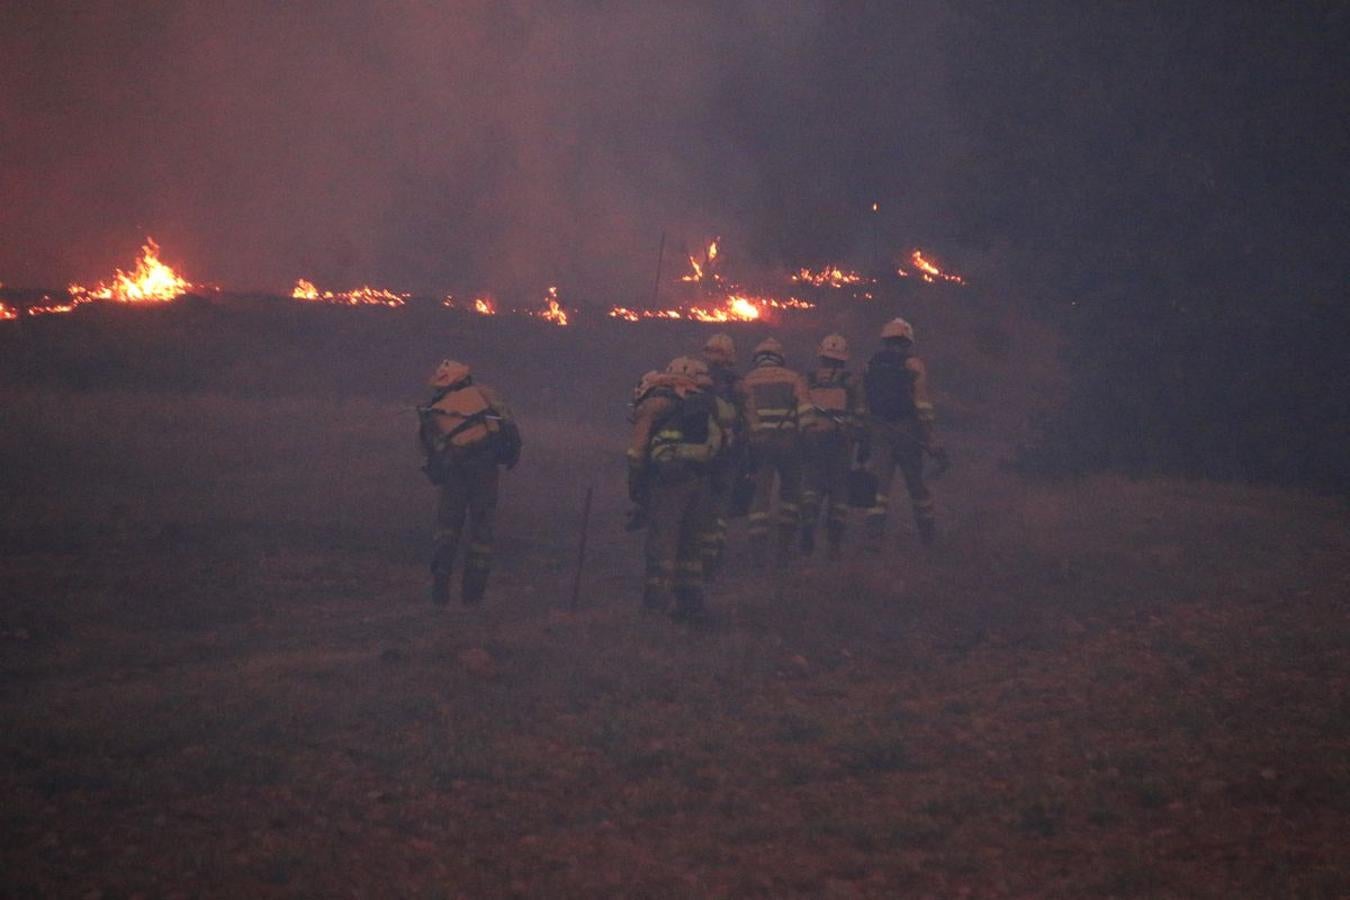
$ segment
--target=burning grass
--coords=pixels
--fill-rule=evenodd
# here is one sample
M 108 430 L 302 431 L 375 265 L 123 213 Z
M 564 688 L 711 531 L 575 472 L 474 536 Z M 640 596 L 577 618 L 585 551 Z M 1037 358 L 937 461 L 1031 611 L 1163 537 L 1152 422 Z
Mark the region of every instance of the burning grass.
M 71 284 L 67 291 L 73 299 L 100 300 L 109 300 L 121 303 L 160 303 L 172 301 L 193 289 L 192 284 L 159 259 L 159 245 L 148 236 L 133 271 L 128 273 L 118 269 L 111 282 L 100 282 L 95 288 L 86 288 L 78 284 Z

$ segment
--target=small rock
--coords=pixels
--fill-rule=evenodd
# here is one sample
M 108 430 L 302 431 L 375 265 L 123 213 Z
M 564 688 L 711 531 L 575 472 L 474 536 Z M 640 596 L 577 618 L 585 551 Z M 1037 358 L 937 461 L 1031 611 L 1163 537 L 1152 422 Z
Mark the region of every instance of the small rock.
M 808 671 L 810 667 L 808 660 L 803 655 L 793 655 L 790 659 L 791 664 L 798 670 L 802 672 Z
M 1263 780 L 1270 781 L 1274 781 L 1279 776 L 1275 769 L 1271 768 L 1265 768 L 1261 770 L 1260 775 Z

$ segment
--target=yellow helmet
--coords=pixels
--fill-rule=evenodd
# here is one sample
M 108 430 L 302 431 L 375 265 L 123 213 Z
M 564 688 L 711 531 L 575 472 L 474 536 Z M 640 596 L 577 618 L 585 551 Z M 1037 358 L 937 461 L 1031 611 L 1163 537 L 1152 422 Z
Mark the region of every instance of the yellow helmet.
M 816 353 L 820 357 L 846 362 L 849 358 L 849 351 L 847 341 L 844 336 L 836 333 L 826 336 L 821 342 Z
M 684 377 L 700 386 L 707 386 L 711 384 L 711 380 L 707 366 L 702 360 L 687 356 L 680 356 L 671 361 L 666 370 L 666 374 Z
M 463 363 L 445 358 L 439 364 L 429 381 L 428 386 L 435 388 L 447 388 L 467 380 L 471 374 L 469 366 Z
M 914 331 L 912 325 L 902 318 L 897 317 L 884 325 L 880 335 L 882 339 L 895 338 L 901 338 L 906 339 L 912 342 L 914 339 Z
M 703 358 L 710 363 L 729 365 L 734 365 L 736 361 L 736 350 L 734 342 L 731 336 L 724 333 L 719 333 L 713 335 L 707 340 L 702 349 Z

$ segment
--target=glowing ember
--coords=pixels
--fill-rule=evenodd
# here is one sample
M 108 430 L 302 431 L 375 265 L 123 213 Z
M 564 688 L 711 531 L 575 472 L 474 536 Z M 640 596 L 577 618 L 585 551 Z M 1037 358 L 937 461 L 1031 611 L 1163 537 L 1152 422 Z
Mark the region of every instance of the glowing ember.
M 367 286 L 344 292 L 321 291 L 311 282 L 303 278 L 298 280 L 291 293 L 293 299 L 311 302 L 323 302 L 333 304 L 355 306 L 371 305 L 395 308 L 404 306 L 410 294 L 397 294 L 387 290 L 374 288 Z
M 867 280 L 860 274 L 854 271 L 844 270 L 838 267 L 827 267 L 817 271 L 806 268 L 801 268 L 790 277 L 793 282 L 809 284 L 818 287 L 828 286 L 834 288 L 840 288 L 850 285 L 860 284 Z
M 530 315 L 544 319 L 558 326 L 567 326 L 569 322 L 568 315 L 558 298 L 558 287 L 550 286 L 547 290 L 544 307 Z
M 482 295 L 474 299 L 473 307 L 475 312 L 481 315 L 492 316 L 497 314 L 497 306 L 494 298 L 489 295 Z
M 18 314 L 4 303 L 0 300 L 0 321 L 4 321 L 13 320 L 18 318 Z
M 933 262 L 924 257 L 921 251 L 917 249 L 912 252 L 910 259 L 912 263 L 922 274 L 923 280 L 929 283 L 941 280 L 964 285 L 965 281 L 961 276 L 945 273 Z M 903 277 L 908 277 L 901 269 L 897 272 Z
M 178 275 L 172 268 L 161 262 L 158 256 L 160 248 L 152 238 L 147 237 L 134 272 L 128 273 L 118 269 L 111 284 L 101 282 L 97 287 L 89 289 L 77 284 L 70 285 L 68 291 L 73 298 L 83 297 L 89 299 L 111 300 L 124 303 L 165 302 L 171 301 L 192 289 L 193 285 Z

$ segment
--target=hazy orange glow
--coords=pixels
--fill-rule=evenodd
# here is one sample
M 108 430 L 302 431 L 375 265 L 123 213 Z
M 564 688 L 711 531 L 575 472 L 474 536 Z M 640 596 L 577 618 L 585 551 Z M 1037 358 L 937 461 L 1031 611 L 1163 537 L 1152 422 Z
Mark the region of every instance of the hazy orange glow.
M 497 307 L 495 299 L 490 295 L 481 295 L 474 300 L 474 311 L 481 315 L 492 316 L 497 314 Z
M 159 246 L 152 238 L 147 237 L 134 271 L 130 273 L 118 269 L 111 284 L 100 282 L 96 288 L 86 288 L 78 284 L 69 285 L 68 291 L 71 296 L 130 303 L 171 301 L 192 289 L 193 285 L 158 258 Z
M 550 286 L 547 290 L 544 308 L 531 314 L 537 317 L 544 319 L 558 326 L 567 326 L 569 322 L 568 314 L 562 306 L 558 298 L 558 287 Z
M 17 313 L 0 300 L 0 321 L 4 321 L 17 319 L 18 317 Z
M 293 299 L 312 302 L 322 302 L 350 306 L 373 305 L 395 308 L 404 306 L 410 294 L 399 294 L 383 289 L 374 288 L 367 286 L 344 292 L 321 291 L 311 282 L 301 277 L 296 283 L 291 293 Z

